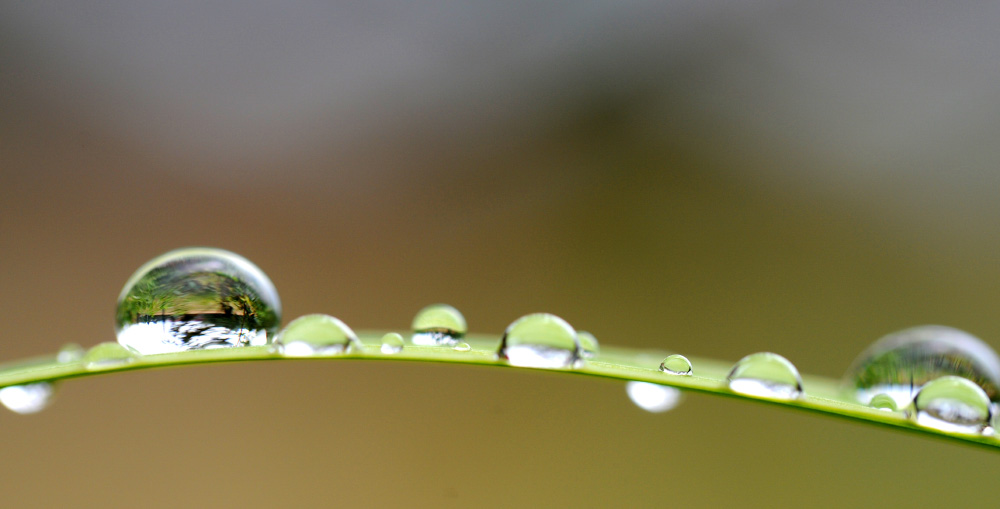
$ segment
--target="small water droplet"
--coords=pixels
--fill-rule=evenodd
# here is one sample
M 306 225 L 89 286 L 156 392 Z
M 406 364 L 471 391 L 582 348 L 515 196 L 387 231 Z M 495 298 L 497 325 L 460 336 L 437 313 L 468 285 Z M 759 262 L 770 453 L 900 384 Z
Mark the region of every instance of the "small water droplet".
M 515 366 L 539 368 L 564 369 L 573 367 L 580 357 L 576 331 L 564 320 L 554 315 L 546 313 L 537 313 L 523 316 L 508 326 L 501 341 L 499 356 Z
M 387 333 L 382 337 L 380 351 L 384 354 L 388 355 L 398 353 L 404 349 L 404 339 L 402 335 L 392 332 L 394 333 Z
M 898 412 L 898 407 L 894 398 L 888 394 L 880 393 L 871 398 L 869 406 L 875 409 L 892 412 Z
M 0 403 L 13 412 L 20 414 L 29 414 L 38 412 L 46 408 L 52 401 L 55 391 L 54 386 L 50 383 L 44 382 L 26 384 L 14 386 L 10 386 L 0 389 Z
M 300 317 L 294 320 L 285 327 L 277 337 L 276 341 L 282 345 L 282 353 L 289 357 L 305 357 L 317 355 L 335 355 L 347 353 L 361 345 L 355 333 L 339 319 L 325 314 L 312 314 Z
M 1000 360 L 991 347 L 972 335 L 957 329 L 941 326 L 920 326 L 890 334 L 878 340 L 857 358 L 844 376 L 843 385 L 861 404 L 868 404 L 875 395 L 884 393 L 892 397 L 899 409 L 908 407 L 917 393 L 925 384 L 942 376 L 958 376 L 972 381 L 981 387 L 993 402 L 1000 397 Z
M 85 367 L 89 370 L 99 370 L 110 369 L 134 362 L 136 359 L 135 354 L 118 343 L 110 342 L 103 342 L 90 348 L 85 354 L 81 360 L 85 363 Z
M 735 392 L 761 398 L 781 400 L 791 400 L 801 397 L 803 393 L 801 377 L 793 364 L 783 357 L 777 354 L 768 352 L 762 352 L 748 355 L 736 363 L 727 377 L 729 388 Z
M 143 355 L 211 348 L 266 345 L 280 323 L 280 302 L 274 286 L 265 274 L 251 262 L 234 253 L 215 248 L 185 248 L 166 253 L 143 265 L 126 283 L 119 298 L 116 316 L 116 326 L 119 343 Z
M 662 372 L 673 375 L 692 375 L 692 366 L 689 360 L 684 355 L 675 354 L 667 357 L 660 363 L 659 370 Z
M 85 354 L 86 350 L 80 345 L 74 343 L 70 343 L 63 346 L 59 351 L 57 355 L 57 362 L 62 363 L 66 363 L 75 362 L 81 360 Z
M 681 402 L 681 391 L 673 387 L 644 382 L 631 381 L 626 383 L 626 392 L 633 403 L 644 410 L 654 413 L 662 413 L 673 409 Z
M 455 308 L 446 304 L 434 304 L 421 309 L 415 316 L 411 326 L 413 333 L 411 340 L 413 344 L 425 346 L 454 346 L 467 332 L 467 325 L 464 316 Z
M 917 424 L 947 432 L 966 434 L 979 434 L 990 421 L 990 401 L 984 390 L 972 381 L 956 376 L 943 376 L 925 384 L 916 395 L 913 404 Z
M 456 345 L 452 348 L 456 351 L 463 352 L 467 352 L 471 350 L 471 346 L 467 343 L 463 342 Z
M 577 338 L 580 348 L 581 356 L 584 358 L 594 358 L 599 352 L 599 344 L 597 339 L 592 333 L 585 331 L 578 331 Z

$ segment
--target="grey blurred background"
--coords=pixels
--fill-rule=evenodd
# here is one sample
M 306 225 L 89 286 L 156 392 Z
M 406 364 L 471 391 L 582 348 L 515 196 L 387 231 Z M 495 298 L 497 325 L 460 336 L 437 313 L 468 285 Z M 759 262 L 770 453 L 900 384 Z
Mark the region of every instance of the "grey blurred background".
M 525 312 L 552 311 L 609 344 L 653 347 L 733 361 L 752 351 L 776 350 L 807 373 L 838 377 L 865 346 L 883 334 L 912 325 L 938 323 L 963 328 L 1000 348 L 999 298 L 1000 191 L 1000 6 L 974 3 L 618 2 L 147 2 L 9 2 L 0 0 L 0 315 L 6 326 L 2 360 L 47 353 L 70 341 L 90 345 L 113 339 L 113 306 L 122 284 L 140 264 L 162 252 L 186 245 L 214 245 L 244 254 L 271 276 L 283 299 L 286 320 L 311 312 L 329 312 L 357 329 L 404 329 L 420 307 L 443 300 L 463 310 L 473 332 L 496 333 Z M 694 395 L 668 414 L 650 415 L 631 405 L 619 383 L 553 375 L 430 365 L 328 362 L 228 365 L 125 374 L 66 382 L 55 405 L 34 417 L 4 414 L 0 482 L 6 503 L 17 506 L 477 506 L 592 506 L 682 504 L 688 506 L 920 506 L 991 501 L 999 457 L 988 451 L 747 403 Z

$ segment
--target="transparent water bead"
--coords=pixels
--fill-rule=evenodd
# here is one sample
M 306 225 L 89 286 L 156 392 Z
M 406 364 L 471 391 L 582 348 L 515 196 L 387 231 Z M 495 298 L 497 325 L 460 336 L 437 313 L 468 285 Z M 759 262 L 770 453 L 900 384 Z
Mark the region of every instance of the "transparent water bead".
M 69 343 L 62 347 L 57 354 L 57 362 L 64 363 L 76 362 L 82 359 L 86 352 L 86 350 L 80 345 L 73 343 Z
M 546 313 L 537 313 L 523 316 L 508 326 L 502 338 L 499 352 L 499 356 L 515 366 L 538 368 L 565 369 L 572 368 L 580 357 L 579 346 L 576 332 L 571 325 L 564 320 L 554 315 Z
M 90 348 L 84 355 L 81 360 L 87 369 L 94 371 L 114 368 L 134 362 L 136 359 L 135 354 L 118 343 L 110 342 L 103 342 Z
M 989 398 L 980 386 L 969 380 L 955 376 L 943 376 L 924 385 L 917 394 L 913 404 L 917 424 L 927 427 L 953 433 L 978 434 L 989 424 L 991 414 Z
M 454 346 L 453 349 L 456 351 L 462 352 L 466 352 L 471 351 L 472 347 L 467 343 L 463 342 Z
M 875 395 L 884 393 L 892 397 L 898 409 L 908 407 L 919 390 L 927 383 L 943 376 L 957 376 L 970 380 L 980 386 L 992 401 L 997 401 L 1000 396 L 1000 359 L 992 348 L 974 336 L 957 329 L 941 326 L 921 326 L 893 333 L 878 340 L 857 358 L 844 376 L 843 385 L 861 404 L 868 404 Z
M 303 316 L 294 320 L 280 332 L 276 341 L 281 344 L 282 353 L 289 357 L 305 357 L 317 355 L 336 355 L 350 352 L 353 349 L 360 347 L 360 343 L 354 331 L 340 320 L 334 317 L 323 314 L 313 314 Z
M 467 332 L 467 325 L 464 316 L 455 308 L 446 304 L 434 304 L 421 309 L 414 318 L 411 327 L 413 334 L 411 340 L 413 344 L 425 346 L 454 346 Z
M 46 408 L 51 402 L 55 393 L 54 386 L 50 383 L 44 382 L 5 387 L 0 390 L 0 401 L 5 407 L 14 412 L 20 414 L 29 414 L 38 412 Z
M 280 323 L 281 306 L 277 292 L 268 277 L 254 264 L 237 254 L 215 248 L 185 248 L 169 252 L 146 263 L 128 280 L 119 297 L 116 318 L 116 326 L 119 343 L 143 355 L 183 351 L 197 349 L 266 345 Z
M 881 393 L 872 397 L 868 405 L 872 408 L 890 412 L 898 412 L 898 407 L 894 398 L 886 393 Z
M 577 334 L 577 339 L 580 346 L 580 350 L 582 358 L 594 358 L 599 352 L 599 344 L 596 338 L 592 333 L 585 331 L 579 331 Z
M 393 354 L 398 353 L 404 349 L 404 340 L 403 336 L 397 333 L 387 333 L 382 337 L 380 351 L 384 354 Z
M 785 358 L 777 354 L 768 352 L 762 352 L 748 355 L 736 363 L 727 377 L 729 388 L 735 392 L 761 398 L 781 400 L 790 400 L 799 398 L 803 395 L 802 380 L 795 366 Z
M 631 381 L 626 383 L 626 391 L 632 402 L 642 409 L 654 413 L 659 413 L 666 412 L 673 409 L 680 403 L 682 394 L 680 390 L 672 387 L 644 382 Z
M 667 357 L 662 361 L 659 367 L 659 371 L 672 375 L 692 375 L 692 366 L 690 362 L 684 355 L 675 354 Z

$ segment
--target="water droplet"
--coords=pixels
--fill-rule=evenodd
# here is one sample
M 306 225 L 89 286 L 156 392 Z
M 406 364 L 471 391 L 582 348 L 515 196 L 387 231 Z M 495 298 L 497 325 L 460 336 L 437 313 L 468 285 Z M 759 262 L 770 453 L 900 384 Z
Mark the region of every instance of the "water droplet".
M 100 370 L 113 368 L 136 361 L 135 354 L 118 343 L 110 342 L 104 342 L 90 348 L 83 357 L 82 360 L 88 370 Z
M 564 320 L 554 315 L 545 313 L 528 314 L 518 319 L 508 326 L 501 341 L 499 356 L 515 366 L 539 368 L 571 368 L 580 358 L 576 331 Z
M 599 352 L 599 344 L 595 336 L 589 332 L 583 331 L 579 331 L 577 334 L 577 339 L 579 344 L 582 357 L 587 358 L 594 358 Z
M 954 328 L 939 326 L 921 326 L 900 331 L 881 338 L 859 356 L 845 374 L 843 382 L 846 389 L 862 404 L 868 404 L 875 395 L 883 393 L 891 396 L 899 409 L 908 407 L 917 393 L 926 383 L 943 376 L 958 376 L 972 381 L 981 387 L 992 401 L 996 401 L 1000 396 L 1000 361 L 993 349 L 974 336 Z
M 70 343 L 63 346 L 59 351 L 57 355 L 57 362 L 62 363 L 66 363 L 75 362 L 81 360 L 85 354 L 85 349 L 79 345 L 74 343 Z
M 421 309 L 415 316 L 411 326 L 413 333 L 411 340 L 413 344 L 427 346 L 454 346 L 467 332 L 467 326 L 464 316 L 455 308 L 446 304 L 434 304 Z
M 458 344 L 454 347 L 455 352 L 456 351 L 463 352 L 467 352 L 471 350 L 471 346 L 467 343 L 463 342 Z
M 44 382 L 26 384 L 14 386 L 10 386 L 0 389 L 0 401 L 5 407 L 14 412 L 20 414 L 29 414 L 38 412 L 46 408 L 51 402 L 55 393 L 54 386 L 50 383 Z
M 880 393 L 871 398 L 869 406 L 875 409 L 892 412 L 898 412 L 898 407 L 894 398 L 888 394 Z
M 294 320 L 280 332 L 276 341 L 282 345 L 282 352 L 285 356 L 294 357 L 306 357 L 316 355 L 334 355 L 347 353 L 354 348 L 360 347 L 360 343 L 355 333 L 339 319 L 325 314 L 313 314 L 303 316 Z
M 990 401 L 984 390 L 974 382 L 957 376 L 943 376 L 925 384 L 916 395 L 913 404 L 916 414 L 916 422 L 920 425 L 952 433 L 979 434 L 990 421 Z
M 169 252 L 146 263 L 128 280 L 119 297 L 116 324 L 119 343 L 143 355 L 199 349 L 266 345 L 280 323 L 280 302 L 273 284 L 261 270 L 243 257 L 224 250 L 211 248 L 186 248 Z
M 659 371 L 674 375 L 692 375 L 692 366 L 689 360 L 684 355 L 675 354 L 667 357 L 662 361 L 659 367 Z
M 783 400 L 791 400 L 801 397 L 803 393 L 801 377 L 793 364 L 780 355 L 768 352 L 762 352 L 748 355 L 736 363 L 727 377 L 729 388 L 735 392 L 761 398 Z
M 384 354 L 394 354 L 403 350 L 404 346 L 404 339 L 402 335 L 392 332 L 394 333 L 387 333 L 382 337 L 380 351 Z
M 626 392 L 633 403 L 644 410 L 654 413 L 662 413 L 673 409 L 681 402 L 681 391 L 673 387 L 644 382 L 631 381 L 626 383 Z

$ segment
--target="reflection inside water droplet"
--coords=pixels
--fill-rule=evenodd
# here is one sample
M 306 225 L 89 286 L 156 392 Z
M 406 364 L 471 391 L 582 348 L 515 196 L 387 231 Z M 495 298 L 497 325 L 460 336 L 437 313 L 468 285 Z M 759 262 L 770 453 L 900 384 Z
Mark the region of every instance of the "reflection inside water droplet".
M 586 331 L 579 331 L 577 334 L 577 338 L 580 348 L 580 353 L 583 358 L 594 358 L 599 352 L 599 345 L 598 341 L 594 335 Z
M 467 332 L 467 325 L 464 316 L 455 308 L 446 304 L 434 304 L 421 309 L 415 316 L 411 326 L 413 333 L 411 340 L 414 345 L 429 346 L 454 346 Z
M 243 257 L 221 249 L 205 248 L 185 248 L 166 253 L 145 264 L 128 280 L 119 297 L 116 324 L 119 343 L 143 355 L 174 352 L 196 349 L 265 345 L 280 323 L 280 302 L 273 284 L 261 270 Z
M 118 343 L 108 342 L 104 342 L 90 348 L 81 359 L 87 369 L 92 371 L 116 368 L 136 361 L 135 354 Z
M 970 380 L 980 386 L 991 400 L 996 401 L 1000 394 L 1000 359 L 991 347 L 972 335 L 957 329 L 941 326 L 921 326 L 897 332 L 881 338 L 859 356 L 845 374 L 843 381 L 845 387 L 861 404 L 868 404 L 875 395 L 885 393 L 894 399 L 897 408 L 907 408 L 923 385 L 942 376 L 957 376 Z
M 400 334 L 392 332 L 394 333 L 387 333 L 382 337 L 380 351 L 384 354 L 388 355 L 397 353 L 403 350 L 404 346 L 404 338 Z
M 522 367 L 561 369 L 572 368 L 580 357 L 576 331 L 564 320 L 554 315 L 545 313 L 536 313 L 519 318 L 508 327 L 501 341 L 499 355 L 512 365 Z
M 303 316 L 294 320 L 280 332 L 276 340 L 281 346 L 283 355 L 290 357 L 305 357 L 319 355 L 336 355 L 348 353 L 353 349 L 360 347 L 360 343 L 354 331 L 340 320 L 329 315 L 321 314 L 313 314 Z
M 692 375 L 692 366 L 689 360 L 684 355 L 675 354 L 667 357 L 660 363 L 659 370 L 662 372 L 673 375 Z
M 735 364 L 727 377 L 729 388 L 735 392 L 743 394 L 767 399 L 788 400 L 799 398 L 803 395 L 802 383 L 801 378 L 795 366 L 786 359 L 778 354 L 767 352 L 762 352 L 746 356 Z
M 681 391 L 673 387 L 666 386 L 644 382 L 634 381 L 626 382 L 626 392 L 633 403 L 644 410 L 655 413 L 662 413 L 673 409 L 681 402 Z
M 985 392 L 974 382 L 955 376 L 945 376 L 925 384 L 915 397 L 914 406 L 916 413 L 916 421 L 919 425 L 952 433 L 979 434 L 990 421 L 990 402 Z
M 5 387 L 0 390 L 0 403 L 13 412 L 20 414 L 29 414 L 38 412 L 46 408 L 51 402 L 55 393 L 54 386 L 50 383 L 44 382 Z

